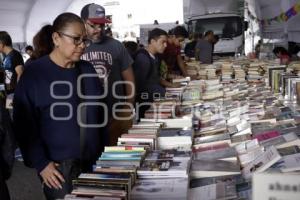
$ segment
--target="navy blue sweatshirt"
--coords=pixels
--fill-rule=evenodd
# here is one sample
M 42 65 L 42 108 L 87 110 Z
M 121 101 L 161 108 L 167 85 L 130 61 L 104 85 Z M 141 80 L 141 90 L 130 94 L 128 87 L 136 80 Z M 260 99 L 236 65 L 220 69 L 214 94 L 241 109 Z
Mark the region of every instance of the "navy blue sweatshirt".
M 97 75 L 94 67 L 89 63 L 85 61 L 79 61 L 74 68 L 62 68 L 50 60 L 49 56 L 45 56 L 29 64 L 20 79 L 15 92 L 14 101 L 14 125 L 17 139 L 23 155 L 25 163 L 32 165 L 39 172 L 45 168 L 51 160 L 57 162 L 68 159 L 80 159 L 80 128 L 76 118 L 81 116 L 77 112 L 78 106 L 81 102 L 77 92 L 77 79 L 80 73 Z M 101 140 L 103 133 L 100 128 L 86 128 L 85 141 L 84 160 L 93 162 L 101 154 Z M 99 77 L 83 78 L 84 86 L 82 92 L 86 95 L 94 96 L 103 94 Z M 99 124 L 103 122 L 104 113 L 100 106 L 87 106 L 87 124 Z M 93 99 L 85 99 L 85 102 L 97 103 L 101 102 L 98 97 Z

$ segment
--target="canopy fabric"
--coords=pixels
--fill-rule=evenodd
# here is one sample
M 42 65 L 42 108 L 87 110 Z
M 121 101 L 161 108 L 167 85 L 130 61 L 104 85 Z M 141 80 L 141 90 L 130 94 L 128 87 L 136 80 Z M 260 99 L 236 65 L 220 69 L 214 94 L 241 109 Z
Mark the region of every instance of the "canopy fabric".
M 261 29 L 262 37 L 272 39 L 282 39 L 288 41 L 300 42 L 300 11 L 296 16 L 290 17 L 287 21 L 277 20 L 273 20 L 268 23 L 261 23 Z M 267 0 L 269 1 L 263 0 L 246 0 L 248 4 L 248 8 L 251 13 L 260 21 L 274 18 L 278 16 L 282 13 L 287 11 L 295 5 L 300 3 L 300 0 Z
M 61 13 L 70 10 L 76 10 L 77 13 L 84 4 L 92 2 L 101 2 L 101 0 L 61 0 L 57 1 L 43 0 L 0 0 L 0 30 L 5 30 L 11 35 L 14 43 L 19 43 L 26 42 L 30 44 L 32 43 L 32 38 L 34 35 L 44 24 L 51 23 L 56 16 Z M 261 34 L 264 38 L 277 39 L 282 39 L 289 41 L 300 42 L 300 13 L 285 22 L 275 20 L 268 24 L 261 25 Z M 300 3 L 300 0 L 245 0 L 248 4 L 249 11 L 259 20 L 273 18 L 279 15 L 280 13 L 285 12 L 297 3 Z M 74 6 L 80 2 L 80 6 Z

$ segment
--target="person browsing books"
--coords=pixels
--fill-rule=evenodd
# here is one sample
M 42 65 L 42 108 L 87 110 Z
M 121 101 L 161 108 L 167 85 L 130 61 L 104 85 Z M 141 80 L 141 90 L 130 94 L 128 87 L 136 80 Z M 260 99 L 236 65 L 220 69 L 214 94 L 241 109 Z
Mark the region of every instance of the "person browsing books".
M 135 56 L 135 61 L 133 65 L 134 72 L 136 79 L 136 86 L 137 100 L 136 100 L 139 104 L 147 102 L 153 102 L 154 96 L 159 97 L 163 97 L 165 94 L 165 89 L 164 87 L 168 86 L 172 86 L 172 83 L 170 83 L 165 80 L 160 78 L 159 67 L 160 69 L 160 61 L 156 55 L 163 53 L 167 46 L 167 32 L 159 28 L 155 28 L 149 32 L 148 45 L 145 49 L 139 49 Z M 139 107 L 139 118 L 143 117 L 146 110 L 149 106 Z
M 44 35 L 52 47 L 51 53 L 33 61 L 28 65 L 21 78 L 15 92 L 14 101 L 14 126 L 18 143 L 20 147 L 24 160 L 25 164 L 36 169 L 43 183 L 44 194 L 48 200 L 52 200 L 62 198 L 72 190 L 72 179 L 76 178 L 81 172 L 92 170 L 92 166 L 101 153 L 101 132 L 100 127 L 102 112 L 99 106 L 86 106 L 85 114 L 79 111 L 83 102 L 98 104 L 99 100 L 95 97 L 100 96 L 102 91 L 100 81 L 97 76 L 96 71 L 90 63 L 80 60 L 86 46 L 87 39 L 85 27 L 80 17 L 72 13 L 63 13 L 54 20 L 52 27 L 52 33 L 50 38 Z M 89 125 L 94 127 L 84 128 L 85 132 L 81 132 L 80 126 L 83 127 L 79 122 Z M 88 75 L 92 77 L 80 79 L 80 75 Z
M 86 49 L 81 59 L 91 62 L 96 70 L 107 94 L 104 98 L 108 109 L 108 114 L 109 122 L 108 126 L 109 134 L 109 141 L 110 145 L 115 145 L 119 136 L 128 131 L 132 124 L 132 112 L 134 100 L 134 77 L 131 65 L 132 65 L 133 61 L 127 50 L 121 42 L 111 37 L 105 36 L 105 25 L 112 22 L 105 17 L 105 10 L 102 6 L 92 3 L 84 6 L 81 11 L 81 17 L 84 21 L 88 37 L 92 42 Z M 120 113 L 119 110 L 123 110 Z

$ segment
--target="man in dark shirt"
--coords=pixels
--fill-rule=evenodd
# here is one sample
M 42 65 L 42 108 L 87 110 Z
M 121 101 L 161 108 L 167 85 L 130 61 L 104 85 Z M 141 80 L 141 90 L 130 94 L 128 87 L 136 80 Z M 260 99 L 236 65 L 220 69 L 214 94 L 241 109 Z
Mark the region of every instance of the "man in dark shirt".
M 156 28 L 149 32 L 148 45 L 145 49 L 140 49 L 137 53 L 135 57 L 135 61 L 133 67 L 136 80 L 137 101 L 139 104 L 147 102 L 152 102 L 154 97 L 160 97 L 165 95 L 165 91 L 164 87 L 160 84 L 160 76 L 159 71 L 160 63 L 156 55 L 163 53 L 166 48 L 167 44 L 167 33 L 163 30 Z M 139 115 L 138 117 L 141 118 L 143 117 L 145 112 L 149 106 L 148 105 L 141 107 L 139 105 L 137 111 Z
M 19 52 L 12 48 L 12 40 L 10 36 L 7 32 L 3 31 L 0 31 L 0 53 L 3 53 L 5 56 L 3 62 L 3 67 L 5 71 L 5 84 L 7 93 L 13 93 L 15 89 L 17 82 L 19 79 L 23 71 L 24 62 L 22 56 Z

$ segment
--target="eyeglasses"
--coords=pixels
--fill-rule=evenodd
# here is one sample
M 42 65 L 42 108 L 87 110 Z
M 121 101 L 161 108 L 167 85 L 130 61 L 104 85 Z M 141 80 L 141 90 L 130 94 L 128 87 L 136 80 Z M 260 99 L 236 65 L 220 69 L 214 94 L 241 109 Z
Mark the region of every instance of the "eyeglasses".
M 99 26 L 98 24 L 96 25 L 91 24 L 87 22 L 85 23 L 88 24 L 92 29 L 97 30 L 102 30 L 102 27 L 105 25 L 100 24 Z
M 73 41 L 74 45 L 78 46 L 83 43 L 85 44 L 83 45 L 87 45 L 89 42 L 88 38 L 84 37 L 76 36 L 69 35 L 65 33 L 61 32 L 58 32 L 59 35 L 62 35 L 70 38 L 74 40 Z

